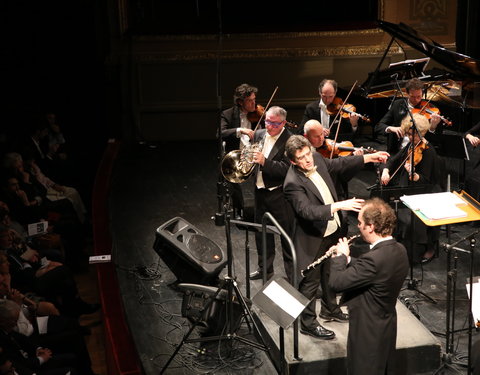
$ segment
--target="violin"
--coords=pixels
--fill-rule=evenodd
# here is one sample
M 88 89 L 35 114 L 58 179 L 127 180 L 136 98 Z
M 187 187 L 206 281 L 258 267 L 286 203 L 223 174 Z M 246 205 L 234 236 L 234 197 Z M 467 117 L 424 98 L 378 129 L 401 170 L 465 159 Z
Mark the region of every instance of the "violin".
M 446 118 L 440 115 L 440 110 L 429 102 L 422 100 L 419 104 L 420 108 L 414 108 L 412 109 L 412 113 L 418 113 L 423 115 L 429 119 L 430 121 L 431 116 L 434 114 L 438 115 L 443 122 L 448 126 L 452 126 L 452 122 Z
M 429 148 L 428 142 L 420 140 L 415 146 L 414 149 L 414 154 L 413 158 L 414 162 L 414 166 L 418 165 L 422 160 L 424 151 Z M 410 148 L 406 157 L 400 164 L 391 176 L 389 180 L 389 181 L 393 181 L 392 180 L 399 170 L 405 165 L 410 163 L 411 157 L 411 150 Z M 405 147 L 409 147 L 411 146 L 407 146 Z
M 256 108 L 254 111 L 250 112 L 247 113 L 247 120 L 251 123 L 256 123 L 263 117 L 265 110 L 266 109 L 262 106 L 258 104 L 256 104 Z
M 415 146 L 414 151 L 414 166 L 415 166 L 421 162 L 423 155 L 424 150 L 428 149 L 429 147 L 428 142 L 425 142 L 421 141 Z M 411 153 L 410 151 L 407 160 L 407 162 L 409 162 Z
M 351 104 L 344 104 L 343 100 L 339 97 L 335 97 L 333 101 L 328 105 L 326 110 L 329 115 L 337 115 L 341 109 L 340 115 L 344 118 L 349 118 L 352 114 L 357 116 L 366 122 L 370 122 L 370 119 L 366 116 L 360 114 L 356 112 L 356 107 Z
M 362 149 L 366 153 L 373 153 L 378 152 L 369 147 L 367 148 L 359 147 L 353 147 L 352 142 L 348 141 L 344 141 L 339 143 L 335 143 L 335 146 L 333 140 L 329 139 L 325 139 L 324 145 L 321 146 L 316 149 L 323 157 L 328 158 L 332 155 L 332 149 L 333 151 L 333 157 L 339 157 L 348 156 L 352 154 L 355 150 Z
M 254 111 L 247 113 L 247 120 L 251 122 L 252 123 L 256 123 L 261 119 L 262 119 L 265 112 L 265 108 L 262 106 L 256 103 L 256 107 L 255 111 Z M 299 127 L 298 123 L 286 121 L 285 126 L 289 128 L 294 129 L 298 128 Z
M 331 103 L 327 105 L 326 111 L 328 115 L 337 115 L 338 112 L 343 104 L 343 100 L 341 98 L 337 97 L 335 97 Z

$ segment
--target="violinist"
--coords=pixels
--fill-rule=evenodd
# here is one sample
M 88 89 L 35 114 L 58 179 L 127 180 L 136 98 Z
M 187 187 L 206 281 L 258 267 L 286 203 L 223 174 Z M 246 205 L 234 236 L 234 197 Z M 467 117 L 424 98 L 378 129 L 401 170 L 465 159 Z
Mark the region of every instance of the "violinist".
M 320 96 L 319 100 L 310 103 L 306 106 L 300 127 L 302 129 L 304 125 L 308 120 L 313 119 L 318 121 L 324 126 L 325 136 L 327 137 L 334 138 L 335 136 L 340 117 L 335 115 L 343 102 L 340 98 L 336 96 L 338 86 L 336 81 L 329 79 L 325 79 L 320 82 L 318 90 Z M 359 118 L 357 114 L 351 114 L 348 119 L 341 121 L 339 133 L 340 137 L 344 140 L 352 140 L 354 135 L 358 128 L 358 124 Z
M 480 144 L 480 140 L 479 136 L 480 132 L 480 122 L 478 122 L 478 123 L 468 130 L 464 135 L 464 137 L 468 140 L 472 147 L 476 147 Z
M 374 131 L 377 136 L 387 136 L 387 150 L 391 155 L 395 154 L 409 142 L 408 138 L 400 125 L 402 120 L 411 110 L 413 113 L 415 108 L 418 112 L 426 102 L 422 100 L 424 83 L 417 78 L 413 78 L 407 82 L 405 87 L 407 95 L 407 101 L 403 98 L 395 100 L 387 112 L 375 127 Z M 441 118 L 437 112 L 430 115 L 430 131 L 434 132 L 440 122 Z M 407 102 L 408 108 L 406 106 Z
M 225 143 L 225 153 L 235 150 L 241 149 L 250 144 L 253 139 L 254 133 L 254 129 L 256 125 L 253 120 L 259 120 L 251 117 L 257 117 L 257 110 L 260 110 L 256 103 L 257 88 L 246 83 L 244 83 L 235 88 L 233 97 L 234 105 L 221 113 L 220 126 L 221 124 L 221 138 Z M 244 202 L 241 184 L 230 184 L 234 215 L 237 220 L 243 217 Z
M 439 184 L 441 180 L 440 171 L 440 160 L 434 148 L 423 138 L 430 128 L 430 124 L 427 118 L 420 114 L 412 114 L 420 136 L 415 132 L 414 138 L 411 119 L 409 115 L 404 118 L 400 126 L 403 134 L 407 135 L 409 141 L 415 144 L 413 176 L 411 172 L 411 148 L 409 143 L 399 152 L 388 160 L 386 164 L 380 167 L 381 173 L 381 184 L 385 186 L 392 186 L 405 187 L 414 184 L 419 184 L 431 186 L 429 193 L 442 191 Z M 425 263 L 431 260 L 435 254 L 439 236 L 438 227 L 428 227 L 415 216 L 414 248 L 412 253 L 411 238 L 411 220 L 410 209 L 401 207 L 398 211 L 398 233 L 397 240 L 403 243 L 411 255 L 414 263 Z
M 473 197 L 477 202 L 480 198 L 480 160 L 478 156 L 480 141 L 479 134 L 480 136 L 480 122 L 479 122 L 468 130 L 464 135 L 465 139 L 468 140 L 468 146 L 470 154 L 476 156 L 471 158 L 472 161 L 467 162 L 467 171 L 465 179 L 465 191 Z M 472 222 L 472 225 L 480 225 L 480 221 Z
M 324 150 L 326 150 L 328 154 L 330 149 L 326 142 L 324 128 L 320 122 L 316 120 L 308 120 L 304 125 L 304 135 L 310 142 L 312 146 L 315 150 L 325 156 Z M 339 199 L 347 199 L 348 191 L 348 182 L 353 176 L 349 176 L 345 174 L 341 174 L 333 178 L 335 185 L 336 192 Z M 360 149 L 358 149 L 353 152 L 353 155 L 363 155 L 363 151 Z
M 248 114 L 257 114 L 256 95 L 259 89 L 248 84 L 244 83 L 235 88 L 233 99 L 235 105 L 225 110 L 221 114 L 221 139 L 226 142 L 225 149 L 226 153 L 233 150 L 242 149 L 245 145 L 249 145 L 252 139 L 256 122 L 252 124 L 253 116 Z

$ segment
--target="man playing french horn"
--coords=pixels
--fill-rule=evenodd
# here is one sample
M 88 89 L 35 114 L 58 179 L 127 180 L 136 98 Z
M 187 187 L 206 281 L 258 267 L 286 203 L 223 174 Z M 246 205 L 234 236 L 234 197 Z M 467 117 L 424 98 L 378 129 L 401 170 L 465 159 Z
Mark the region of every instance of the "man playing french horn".
M 285 127 L 287 114 L 286 110 L 277 106 L 272 106 L 265 113 L 265 129 L 255 130 L 254 139 L 254 145 L 259 143 L 260 147 L 252 147 L 252 159 L 256 166 L 254 170 L 255 188 L 255 204 L 254 221 L 261 224 L 264 213 L 269 211 L 290 236 L 293 218 L 291 208 L 284 198 L 283 189 L 283 182 L 289 166 L 289 161 L 285 154 L 285 144 L 291 134 Z M 263 265 L 262 252 L 262 233 L 256 232 L 256 243 L 258 258 L 258 269 L 249 275 L 251 280 L 262 279 L 263 267 L 266 267 L 268 278 L 272 277 L 274 272 L 273 265 L 275 254 L 275 242 L 272 234 L 267 234 L 267 259 Z M 286 275 L 291 281 L 292 271 L 292 260 L 288 244 L 282 238 L 282 245 L 284 264 Z
M 298 274 L 316 259 L 323 255 L 341 237 L 342 215 L 337 215 L 341 211 L 352 211 L 359 212 L 364 201 L 356 198 L 338 201 L 332 177 L 351 178 L 357 172 L 362 169 L 365 163 L 374 162 L 385 162 L 390 154 L 383 151 L 370 154 L 350 156 L 334 159 L 326 159 L 318 153 L 312 151 L 311 144 L 304 136 L 294 135 L 286 142 L 285 151 L 291 163 L 285 179 L 283 187 L 285 196 L 290 203 L 296 216 L 293 240 L 297 254 L 298 264 Z M 318 288 L 321 284 L 322 292 L 320 317 L 330 321 L 348 322 L 348 315 L 342 312 L 336 300 L 336 294 L 328 285 L 330 261 L 329 258 L 302 278 L 299 285 L 299 289 L 311 302 L 302 313 L 300 319 L 302 333 L 321 339 L 333 339 L 336 333 L 323 327 L 317 320 L 315 296 Z

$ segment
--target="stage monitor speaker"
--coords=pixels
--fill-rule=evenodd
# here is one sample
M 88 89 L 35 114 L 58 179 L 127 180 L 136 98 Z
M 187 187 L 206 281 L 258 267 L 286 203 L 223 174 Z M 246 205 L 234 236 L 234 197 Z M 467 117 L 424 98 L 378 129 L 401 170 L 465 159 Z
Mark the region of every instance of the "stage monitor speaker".
M 225 266 L 227 261 L 221 248 L 214 242 L 208 238 L 199 230 L 182 218 L 175 217 L 158 227 L 156 231 L 156 237 L 154 245 L 154 249 L 174 274 L 180 282 L 212 285 L 216 285 L 218 279 L 218 275 Z

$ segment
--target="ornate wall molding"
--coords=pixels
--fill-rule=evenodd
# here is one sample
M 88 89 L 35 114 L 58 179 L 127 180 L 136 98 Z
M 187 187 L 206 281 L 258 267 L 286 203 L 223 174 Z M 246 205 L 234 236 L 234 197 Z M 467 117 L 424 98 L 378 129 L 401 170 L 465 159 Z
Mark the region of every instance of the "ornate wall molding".
M 171 53 L 173 52 L 159 53 L 137 54 L 134 61 L 145 63 L 183 61 L 211 61 L 221 57 L 222 60 L 265 59 L 292 58 L 290 59 L 301 58 L 332 57 L 343 57 L 374 56 L 384 52 L 387 46 L 386 44 L 375 46 L 341 47 L 309 48 L 307 49 L 302 48 L 292 49 L 275 48 L 269 49 L 251 49 L 223 51 L 219 53 L 215 51 L 183 51 L 180 53 Z M 400 53 L 400 48 L 391 48 L 389 53 L 392 54 Z
M 369 29 L 345 31 L 311 32 L 299 32 L 277 33 L 269 33 L 229 34 L 225 34 L 222 36 L 224 40 L 254 40 L 256 41 L 266 39 L 271 40 L 307 38 L 358 37 L 376 35 L 382 34 L 383 30 L 376 28 Z M 217 41 L 220 36 L 217 35 L 198 34 L 200 35 L 164 35 L 142 36 L 135 36 L 134 39 L 139 42 L 183 41 Z

